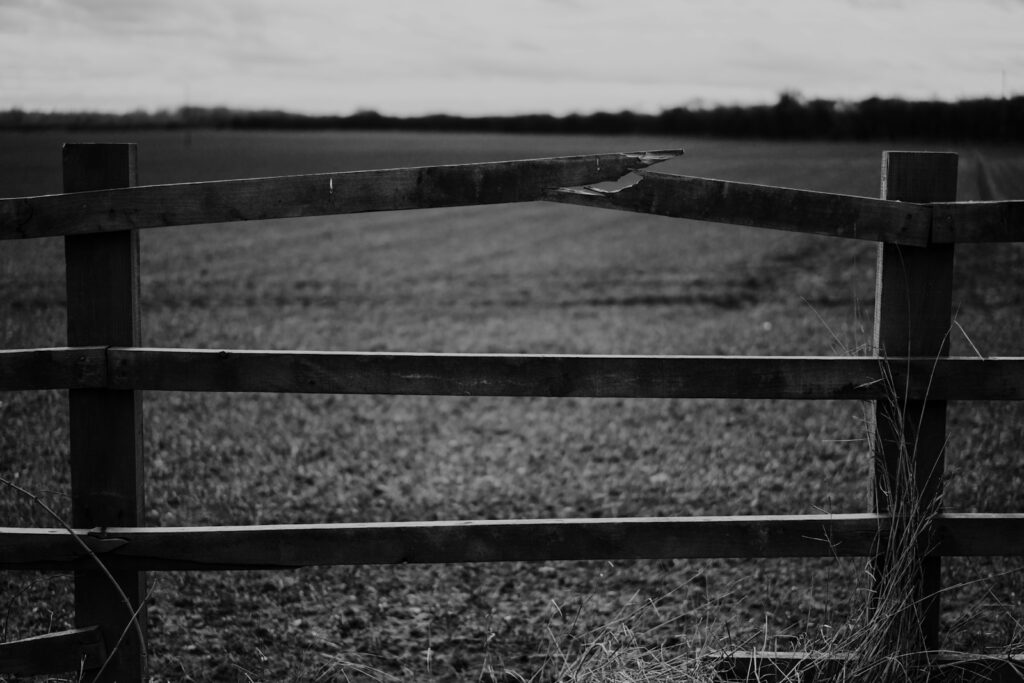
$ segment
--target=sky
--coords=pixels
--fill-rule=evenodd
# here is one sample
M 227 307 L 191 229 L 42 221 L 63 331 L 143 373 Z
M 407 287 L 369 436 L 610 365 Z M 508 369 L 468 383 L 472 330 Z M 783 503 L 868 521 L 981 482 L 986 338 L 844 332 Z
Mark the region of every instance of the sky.
M 1024 94 L 1024 0 L 374 0 L 0 0 L 0 109 L 111 111 L 173 109 L 185 105 L 284 110 L 314 114 L 349 114 L 362 109 L 403 116 L 436 113 L 473 115 L 634 110 L 650 113 L 677 106 L 772 103 L 782 91 L 796 91 L 808 98 L 859 100 L 872 96 L 946 100 Z

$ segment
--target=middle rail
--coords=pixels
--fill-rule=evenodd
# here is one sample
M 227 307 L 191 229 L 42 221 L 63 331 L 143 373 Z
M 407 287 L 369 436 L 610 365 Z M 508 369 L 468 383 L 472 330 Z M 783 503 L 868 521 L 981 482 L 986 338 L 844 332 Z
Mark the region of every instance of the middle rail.
M 716 398 L 854 400 L 886 400 L 896 396 L 916 400 L 1024 400 L 1024 358 L 950 357 L 946 358 L 795 356 L 694 356 L 413 353 L 181 349 L 117 347 L 76 347 L 0 351 L 0 390 L 101 388 L 130 390 L 480 396 L 635 398 Z

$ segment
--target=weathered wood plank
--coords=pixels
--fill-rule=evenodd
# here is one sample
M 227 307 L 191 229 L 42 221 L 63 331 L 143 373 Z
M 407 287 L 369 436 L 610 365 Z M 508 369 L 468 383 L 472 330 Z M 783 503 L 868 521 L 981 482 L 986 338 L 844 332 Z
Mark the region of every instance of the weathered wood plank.
M 1024 400 L 1024 358 L 931 358 L 662 356 L 443 354 L 327 352 L 75 347 L 0 351 L 0 390 L 91 388 L 193 391 L 506 396 L 559 396 L 635 398 L 760 398 L 877 400 L 896 395 L 954 400 Z M 893 382 L 892 389 L 883 380 L 882 365 Z M 112 370 L 107 378 L 107 357 Z
M 933 215 L 932 242 L 937 243 L 1020 242 L 1024 242 L 1024 200 L 968 202 L 938 202 L 931 204 Z
M 863 555 L 870 553 L 881 521 L 875 516 L 862 514 L 853 516 L 729 517 L 535 520 L 301 525 L 286 526 L 123 529 L 108 529 L 105 539 L 127 542 L 102 555 L 110 567 L 122 562 L 151 569 L 276 568 L 314 565 L 482 562 L 694 557 L 745 557 L 828 556 L 836 552 Z M 65 561 L 82 553 L 64 531 L 0 529 L 3 562 L 16 566 L 56 566 L 47 560 Z
M 884 661 L 856 661 L 850 652 L 835 652 L 829 653 L 809 652 L 741 651 L 737 652 L 722 652 L 719 657 L 708 655 L 713 661 L 717 660 L 716 672 L 726 681 L 757 681 L 761 683 L 789 683 L 793 681 L 808 683 L 847 680 L 862 680 L 865 676 L 886 680 L 880 669 Z M 891 662 L 898 667 L 922 666 L 928 668 L 935 680 L 988 681 L 992 683 L 1018 683 L 1024 679 L 1024 656 L 1016 655 L 999 656 L 941 653 L 907 653 L 904 658 Z M 918 680 L 912 669 L 899 674 L 907 680 Z M 855 670 L 869 665 L 871 669 Z
M 10 642 L 0 643 L 0 673 L 18 675 L 37 675 L 70 673 L 99 668 L 107 657 L 106 649 L 99 627 L 94 626 L 57 632 Z
M 899 359 L 824 357 L 632 356 L 372 353 L 112 348 L 108 352 L 111 387 L 149 390 L 305 393 L 655 398 L 885 399 L 895 391 L 883 381 L 882 364 L 886 365 L 896 391 L 914 398 L 931 397 L 962 400 L 1024 400 L 1024 358 L 1001 359 L 955 358 L 937 362 L 931 358 Z
M 827 656 L 817 652 L 735 651 L 723 652 L 710 656 L 715 663 L 716 674 L 724 681 L 756 681 L 760 683 L 788 683 L 793 680 L 802 683 L 813 683 L 817 681 L 840 681 L 843 668 L 850 660 L 849 653 L 835 652 Z
M 72 524 L 77 527 L 134 526 L 142 521 L 144 504 L 141 393 L 130 390 L 79 388 L 68 391 Z M 139 345 L 141 336 L 139 252 L 138 235 L 134 230 L 65 236 L 68 344 L 74 346 Z M 146 623 L 144 574 L 130 570 L 114 574 L 119 588 L 95 570 L 75 571 L 75 622 L 79 627 L 98 625 L 106 642 L 115 643 L 137 607 L 141 629 L 134 629 L 117 650 L 101 681 L 145 681 L 146 659 L 142 632 Z M 66 193 L 133 187 L 137 180 L 137 147 L 133 144 L 66 144 L 63 149 L 63 182 Z M 109 218 L 99 217 L 101 224 Z
M 0 350 L 0 390 L 96 388 L 106 385 L 106 350 L 102 347 L 65 347 L 18 350 Z
M 877 551 L 878 534 L 888 527 L 887 517 L 870 514 L 691 517 L 418 522 L 170 528 L 110 528 L 103 531 L 75 530 L 109 566 L 151 570 L 284 568 L 321 565 L 695 558 L 870 556 Z M 935 520 L 940 540 L 933 552 L 944 555 L 987 556 L 1024 556 L 1024 513 L 996 515 L 948 514 Z M 60 569 L 84 564 L 83 551 L 65 530 L 57 529 L 0 528 L 0 567 L 7 569 Z
M 871 395 L 871 387 L 859 388 L 879 377 L 877 362 L 851 360 L 851 366 L 842 367 L 833 359 L 690 357 L 359 353 L 130 349 L 112 348 L 109 353 L 112 386 L 161 390 L 501 396 L 684 397 L 808 397 L 859 398 Z
M 1024 358 L 1011 358 L 945 357 L 937 359 L 930 357 L 887 358 L 883 361 L 886 373 L 893 384 L 881 390 L 880 400 L 890 400 L 895 397 L 917 400 L 926 399 L 948 401 L 1006 400 L 1011 401 L 1024 400 Z M 907 415 L 914 414 L 908 409 Z
M 659 150 L 457 165 L 316 174 L 150 186 L 0 200 L 0 239 L 54 236 L 194 224 L 514 202 L 540 200 L 550 188 L 608 181 L 682 154 L 682 150 Z
M 930 207 L 910 203 L 685 176 L 640 170 L 640 182 L 620 190 L 610 192 L 589 188 L 562 188 L 548 193 L 548 200 L 581 205 L 638 212 L 671 217 L 767 228 L 839 237 L 922 246 L 929 244 L 931 213 Z
M 936 516 L 935 526 L 935 540 L 942 556 L 1024 556 L 1024 513 L 947 513 Z

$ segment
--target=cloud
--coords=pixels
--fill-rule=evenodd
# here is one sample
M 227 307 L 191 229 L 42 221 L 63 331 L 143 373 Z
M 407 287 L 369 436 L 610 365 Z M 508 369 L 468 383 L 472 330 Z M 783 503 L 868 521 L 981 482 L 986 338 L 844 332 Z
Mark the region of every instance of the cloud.
M 999 70 L 1006 70 L 1011 91 L 1024 71 L 1024 52 L 1019 49 L 1024 7 L 1020 0 L 875 2 L 871 0 L 695 0 L 579 1 L 573 0 L 393 0 L 373 4 L 343 0 L 239 0 L 158 2 L 154 0 L 0 0 L 0 107 L 129 109 L 178 106 L 182 103 L 295 109 L 316 112 L 347 112 L 362 106 L 397 114 L 445 111 L 470 114 L 533 111 L 569 112 L 630 107 L 653 110 L 695 99 L 729 102 L 772 101 L 781 89 L 796 88 L 811 96 L 854 99 L 879 94 L 915 97 L 999 94 Z

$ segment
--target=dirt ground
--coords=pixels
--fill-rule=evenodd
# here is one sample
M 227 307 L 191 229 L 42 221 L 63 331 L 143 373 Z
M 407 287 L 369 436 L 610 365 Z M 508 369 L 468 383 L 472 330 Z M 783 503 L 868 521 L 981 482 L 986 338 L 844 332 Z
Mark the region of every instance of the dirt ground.
M 477 352 L 800 355 L 861 353 L 871 338 L 875 256 L 874 244 L 542 203 L 157 229 L 141 233 L 143 345 L 168 347 Z M 768 401 L 452 398 L 145 393 L 146 523 L 162 526 L 463 519 L 866 512 L 870 474 L 862 405 L 838 402 Z M 865 561 L 832 559 L 335 567 L 279 572 L 151 573 L 150 644 L 153 680 L 515 680 L 515 675 L 549 679 L 604 627 L 622 628 L 643 647 L 686 650 L 720 645 L 798 647 L 844 627 L 865 607 Z M 139 142 L 140 181 L 150 183 L 681 147 L 688 154 L 666 166 L 671 172 L 877 197 L 881 150 L 903 145 L 751 142 L 618 137 L 364 133 L 171 132 L 105 135 Z M 958 511 L 1024 512 L 1023 407 L 993 403 L 950 405 L 947 506 Z M 1024 260 L 1017 245 L 959 248 L 953 354 L 1022 355 Z M 1020 559 L 947 560 L 944 626 L 949 647 L 987 652 L 1024 643 L 1024 575 Z M 42 495 L 65 515 L 68 509 L 66 398 L 62 392 L 0 393 L 0 474 Z M 62 242 L 33 240 L 0 245 L 0 345 L 6 349 L 65 344 Z M 37 635 L 71 625 L 70 582 L 64 575 L 7 571 L 0 576 L 0 641 Z M 0 134 L 0 197 L 58 192 L 60 143 L 84 137 L 81 133 Z M 961 156 L 960 198 L 1024 197 L 1024 150 L 957 148 Z M 0 492 L 0 526 L 53 526 L 31 503 L 7 490 Z

